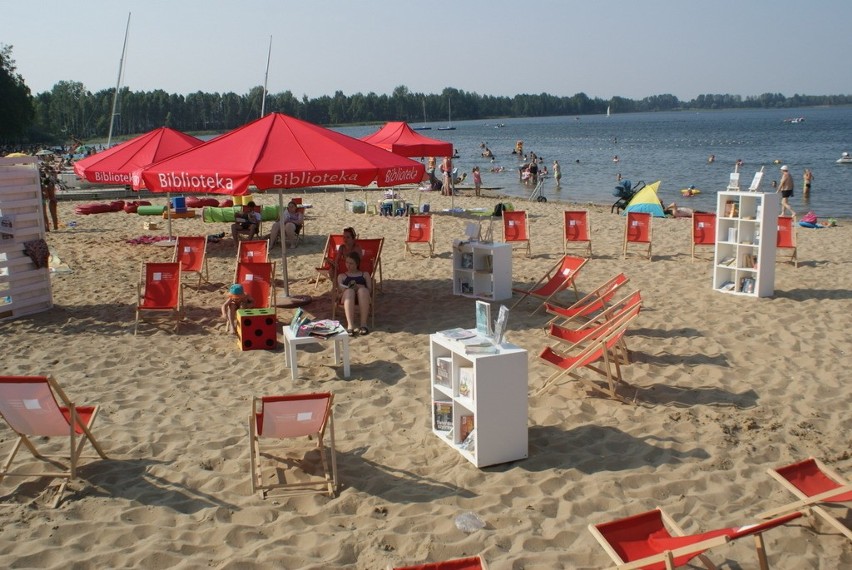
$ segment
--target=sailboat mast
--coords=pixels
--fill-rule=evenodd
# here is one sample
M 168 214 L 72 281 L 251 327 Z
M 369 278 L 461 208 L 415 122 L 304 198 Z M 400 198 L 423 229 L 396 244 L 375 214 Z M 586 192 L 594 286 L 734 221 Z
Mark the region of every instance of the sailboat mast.
M 123 69 L 125 60 L 127 44 L 129 32 L 129 26 L 132 13 L 129 12 L 126 27 L 124 42 L 120 62 L 116 87 L 113 100 L 107 144 L 107 148 L 110 148 L 113 131 L 115 117 L 117 113 L 118 98 L 123 76 Z
M 271 58 L 271 52 L 272 36 L 270 35 L 268 55 L 265 75 L 264 80 L 263 93 L 261 113 L 261 118 L 265 116 L 265 109 L 266 97 L 268 92 L 267 88 L 269 67 Z

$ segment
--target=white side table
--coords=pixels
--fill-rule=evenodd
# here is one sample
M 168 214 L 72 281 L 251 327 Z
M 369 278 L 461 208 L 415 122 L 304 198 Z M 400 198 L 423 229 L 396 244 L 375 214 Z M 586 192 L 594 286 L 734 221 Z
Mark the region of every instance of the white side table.
M 299 345 L 304 345 L 326 341 L 334 341 L 334 359 L 335 365 L 339 365 L 342 359 L 344 378 L 349 378 L 350 374 L 349 343 L 349 335 L 345 332 L 340 333 L 326 338 L 312 336 L 300 337 L 295 336 L 288 325 L 284 325 L 283 330 L 284 342 L 285 366 L 289 367 L 291 371 L 291 377 L 294 381 L 298 378 L 297 349 Z

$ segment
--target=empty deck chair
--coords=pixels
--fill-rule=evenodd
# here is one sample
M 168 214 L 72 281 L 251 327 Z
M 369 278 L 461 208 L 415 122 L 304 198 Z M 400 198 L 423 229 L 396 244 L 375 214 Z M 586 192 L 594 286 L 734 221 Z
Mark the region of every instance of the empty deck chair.
M 487 570 L 488 566 L 481 556 L 474 556 L 465 558 L 413 565 L 401 567 L 393 567 L 389 565 L 387 567 L 388 570 Z
M 327 494 L 333 498 L 338 485 L 333 414 L 333 393 L 312 393 L 306 394 L 253 398 L 251 414 L 249 419 L 252 491 L 259 492 L 264 499 L 271 490 L 283 489 L 286 494 Z M 303 444 L 299 459 L 288 459 L 284 456 L 288 450 L 283 444 L 298 439 L 305 443 L 310 443 L 310 447 L 318 452 L 322 477 L 311 476 L 304 467 L 300 473 L 293 469 L 294 465 L 309 466 L 316 461 L 311 454 L 305 454 Z M 278 476 L 278 482 L 265 482 L 263 459 L 272 459 L 276 465 L 274 471 Z M 278 441 L 284 448 L 266 452 L 263 442 Z M 326 445 L 326 430 L 328 430 L 328 444 Z
M 794 265 L 794 267 L 798 267 L 796 236 L 796 226 L 792 217 L 788 216 L 779 216 L 777 220 L 777 227 L 776 250 L 786 250 L 791 255 L 786 260 Z M 780 260 L 780 256 L 776 259 Z
M 691 252 L 692 260 L 695 259 L 696 246 L 715 246 L 716 238 L 716 213 L 706 213 L 694 212 L 692 218 L 692 239 Z
M 707 550 L 747 536 L 754 536 L 759 566 L 762 570 L 768 570 L 769 566 L 762 534 L 766 531 L 800 517 L 802 513 L 795 513 L 758 524 L 720 529 L 688 536 L 674 520 L 659 507 L 655 510 L 609 522 L 589 525 L 588 529 L 618 568 L 661 568 L 672 569 L 686 564 L 697 556 L 709 568 L 716 568 L 703 554 Z
M 588 211 L 572 211 L 566 210 L 564 213 L 564 241 L 563 245 L 564 253 L 567 254 L 569 245 L 574 244 L 585 244 L 586 256 L 592 258 L 591 231 Z
M 627 212 L 626 217 L 623 250 L 623 258 L 626 258 L 628 248 L 628 244 L 632 243 L 636 244 L 647 245 L 647 258 L 651 260 L 652 251 L 651 214 L 643 212 Z
M 545 302 L 544 306 L 546 312 L 554 316 L 546 325 L 559 324 L 564 327 L 576 320 L 590 320 L 592 316 L 604 309 L 619 289 L 630 280 L 624 273 L 620 273 L 587 294 L 570 306 L 564 308 L 554 304 Z
M 502 214 L 503 228 L 503 242 L 512 244 L 513 249 L 519 246 L 526 249 L 528 258 L 531 254 L 530 238 L 527 211 L 508 211 L 504 210 Z
M 183 290 L 181 282 L 181 262 L 171 262 L 155 263 L 149 262 L 142 265 L 141 275 L 137 290 L 136 316 L 134 330 L 134 335 L 136 335 L 140 321 L 158 321 L 175 319 L 174 331 L 178 332 L 180 322 L 183 317 Z
M 574 289 L 576 300 L 580 300 L 575 281 L 576 277 L 588 260 L 584 258 L 564 255 L 556 265 L 552 268 L 536 283 L 530 289 L 512 288 L 513 292 L 521 294 L 521 298 L 511 307 L 514 308 L 528 297 L 533 297 L 542 301 L 533 312 L 534 313 L 547 302 L 554 302 L 556 295 L 570 287 Z
M 207 240 L 205 236 L 179 236 L 176 240 L 176 244 L 173 259 L 172 261 L 180 262 L 182 275 L 184 277 L 192 273 L 198 274 L 198 281 L 196 287 L 200 287 L 202 280 L 209 283 L 209 277 L 206 256 L 206 248 Z
M 51 376 L 0 376 L 0 415 L 18 437 L 0 470 L 0 483 L 7 477 L 18 477 L 22 478 L 43 477 L 62 480 L 52 504 L 54 508 L 58 506 L 68 482 L 74 480 L 81 459 L 97 457 L 81 455 L 86 443 L 90 443 L 101 459 L 109 459 L 91 431 L 99 410 L 98 406 L 77 406 L 72 403 L 56 381 Z M 15 458 L 22 445 L 28 449 L 35 458 L 51 464 L 52 470 L 34 472 L 30 471 L 9 473 Z M 68 438 L 68 452 L 61 455 L 43 454 L 35 447 L 35 442 L 42 443 L 43 438 L 63 438 Z
M 766 471 L 795 496 L 798 500 L 760 514 L 758 518 L 767 518 L 794 511 L 810 510 L 852 541 L 852 531 L 822 507 L 819 503 L 852 503 L 852 484 L 846 483 L 842 477 L 814 457 L 803 461 L 775 469 L 770 468 Z
M 242 285 L 246 294 L 252 299 L 252 308 L 266 308 L 275 307 L 275 301 L 276 297 L 274 276 L 275 268 L 275 262 L 238 262 L 237 267 L 235 282 Z
M 316 267 L 317 275 L 315 279 L 315 289 L 323 278 L 333 281 L 335 272 L 337 252 L 340 246 L 344 243 L 343 234 L 333 234 L 328 236 L 320 266 Z
M 268 262 L 269 243 L 268 240 L 243 240 L 239 242 L 237 256 L 237 261 L 240 262 L 244 261 L 249 262 Z
M 623 314 L 642 304 L 641 292 L 637 290 L 609 306 L 589 320 L 578 327 L 570 328 L 566 326 L 552 323 L 546 327 L 545 331 L 549 338 L 556 340 L 566 345 L 568 351 L 582 344 L 588 339 L 596 335 L 601 327 L 608 327 L 608 321 L 619 318 Z M 622 339 L 619 343 L 622 349 L 622 363 L 627 363 L 627 349 Z
M 412 253 L 411 248 L 412 244 L 426 244 L 429 249 L 429 257 L 434 256 L 434 238 L 432 218 L 431 214 L 411 214 L 408 219 L 408 228 L 407 237 L 405 243 L 405 250 L 407 254 Z

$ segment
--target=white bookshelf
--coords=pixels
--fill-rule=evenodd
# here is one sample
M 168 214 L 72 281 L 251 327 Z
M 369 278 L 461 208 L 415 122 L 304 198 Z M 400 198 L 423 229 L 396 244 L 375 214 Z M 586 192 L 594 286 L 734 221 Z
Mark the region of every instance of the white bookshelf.
M 491 301 L 506 300 L 512 298 L 512 251 L 511 244 L 497 243 L 465 242 L 454 240 L 452 262 L 453 294 Z
M 432 403 L 431 422 L 433 433 L 477 467 L 482 467 L 528 458 L 528 362 L 527 351 L 511 344 L 503 343 L 496 354 L 465 354 L 465 348 L 457 341 L 449 339 L 440 334 L 431 334 L 430 339 L 431 379 L 431 399 Z M 436 429 L 435 402 L 448 402 L 452 412 L 452 430 Z M 473 416 L 472 447 L 464 450 L 460 436 L 462 416 Z M 442 385 L 438 376 L 439 358 L 447 362 L 448 385 Z M 460 388 L 460 379 L 465 369 L 470 369 L 471 384 L 465 396 Z
M 778 194 L 772 193 L 733 191 L 721 191 L 717 197 L 717 212 L 716 243 L 713 272 L 713 288 L 718 291 L 736 295 L 759 297 L 773 296 L 774 291 L 777 221 L 780 210 L 780 199 Z

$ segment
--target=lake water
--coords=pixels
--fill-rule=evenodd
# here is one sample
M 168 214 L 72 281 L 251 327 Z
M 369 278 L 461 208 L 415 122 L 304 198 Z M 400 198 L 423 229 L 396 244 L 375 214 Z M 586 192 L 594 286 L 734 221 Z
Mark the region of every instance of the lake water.
M 557 117 L 454 122 L 455 131 L 437 131 L 445 123 L 432 123 L 424 135 L 452 142 L 460 157 L 453 162 L 461 172 L 469 172 L 474 165 L 480 165 L 484 185 L 502 187 L 496 192 L 527 199 L 533 189 L 519 182 L 517 168 L 521 162 L 511 153 L 517 140 L 523 140 L 525 152 L 534 151 L 551 171 L 553 160 L 559 160 L 563 174 L 560 191 L 551 177 L 544 183 L 545 195 L 549 201 L 567 201 L 611 205 L 616 199 L 613 195 L 617 173 L 634 182 L 662 180 L 658 195 L 666 204 L 676 200 L 679 206 L 715 211 L 716 192 L 725 189 L 736 160 L 742 159 L 740 182 L 741 189 L 748 188 L 754 173 L 764 165 L 765 171 L 761 190 L 770 192 L 772 180 L 780 180 L 780 164 L 788 164 L 795 183 L 795 194 L 790 203 L 800 216 L 812 208 L 820 217 L 852 218 L 852 164 L 835 163 L 843 151 L 852 152 L 852 107 L 800 109 L 641 113 L 605 116 Z M 813 170 L 814 178 L 809 204 L 804 203 L 802 193 L 802 173 L 805 168 Z M 337 130 L 358 138 L 378 130 L 374 127 L 344 127 Z M 484 141 L 496 157 L 494 164 L 482 158 L 480 146 Z M 701 190 L 701 195 L 684 199 L 679 191 L 691 185 Z M 493 173 L 489 170 L 496 165 L 506 167 L 506 172 Z M 805 117 L 801 123 L 784 122 L 793 117 Z M 707 159 L 712 153 L 717 160 L 709 165 Z M 612 159 L 616 154 L 620 159 L 617 164 Z

